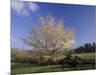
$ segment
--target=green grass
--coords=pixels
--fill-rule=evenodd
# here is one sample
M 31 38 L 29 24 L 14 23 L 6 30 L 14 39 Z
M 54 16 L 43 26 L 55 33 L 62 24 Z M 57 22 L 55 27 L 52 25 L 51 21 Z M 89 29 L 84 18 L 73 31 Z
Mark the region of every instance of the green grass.
M 81 65 L 77 67 L 69 67 L 69 66 L 64 68 L 60 65 L 44 65 L 46 66 L 32 64 L 18 63 L 12 63 L 11 67 L 11 71 L 12 75 L 19 74 L 24 74 L 33 73 L 37 73 L 50 72 L 56 72 L 65 71 L 69 71 L 82 70 L 86 70 L 95 69 L 95 64 L 87 64 Z M 81 54 L 73 54 L 75 55 L 81 57 L 79 58 L 88 59 L 94 59 L 95 61 L 95 53 L 83 53 Z
M 21 64 L 16 64 L 16 66 L 12 66 L 12 74 L 16 74 L 29 73 L 36 73 L 49 72 L 53 72 L 60 71 L 64 71 L 61 65 L 48 65 L 44 66 L 38 65 L 27 64 L 23 64 L 19 63 Z M 67 70 L 70 70 L 70 68 L 67 68 Z
M 72 54 L 75 55 L 81 58 L 86 59 L 95 59 L 96 57 L 96 53 L 92 52 L 94 53 L 88 53 L 76 54 Z
M 66 67 L 64 68 L 60 65 L 49 65 L 45 66 L 35 65 L 29 64 L 31 65 L 27 64 L 29 65 L 25 64 L 17 64 L 16 68 L 14 68 L 12 69 L 12 73 L 13 75 L 16 74 L 24 74 L 33 73 L 37 73 L 50 72 L 54 72 L 67 71 L 73 71 L 77 70 L 75 71 L 79 70 L 83 70 L 94 69 L 95 68 L 94 65 L 89 64 L 91 65 L 82 65 L 79 67 Z M 18 65 L 19 65 L 19 66 L 18 67 Z M 14 66 L 13 65 L 13 67 L 14 67 Z
M 84 70 L 93 69 L 94 67 L 94 65 L 82 65 L 79 67 L 66 67 L 64 68 L 60 65 L 50 65 L 42 66 L 38 65 L 26 64 L 16 64 L 16 66 L 12 66 L 12 73 L 13 75 L 16 74 L 24 74 L 33 73 L 37 73 L 50 72 L 54 72 L 67 71 L 71 71 L 80 70 Z
M 90 52 L 92 53 L 86 53 L 76 54 L 72 54 L 75 55 L 81 58 L 86 59 L 95 59 L 96 57 L 96 53 L 94 52 Z M 65 56 L 64 55 L 60 55 L 58 58 L 58 60 L 64 58 Z M 46 58 L 50 58 L 50 56 L 43 56 Z

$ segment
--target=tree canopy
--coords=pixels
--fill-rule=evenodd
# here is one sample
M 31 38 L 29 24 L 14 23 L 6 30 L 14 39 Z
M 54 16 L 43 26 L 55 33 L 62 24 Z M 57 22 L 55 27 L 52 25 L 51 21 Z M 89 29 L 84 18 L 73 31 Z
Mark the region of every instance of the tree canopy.
M 38 28 L 32 27 L 34 26 L 30 27 L 29 37 L 28 35 L 27 37 L 23 39 L 25 43 L 26 44 L 38 50 L 44 50 L 50 53 L 51 57 L 54 57 L 55 53 L 60 50 L 67 48 L 70 48 L 72 43 L 73 38 L 74 39 L 73 35 L 74 37 L 74 33 L 72 29 L 65 29 L 64 26 L 63 20 L 59 19 L 61 20 L 56 21 L 55 18 L 50 16 L 51 17 L 46 18 L 44 17 L 40 17 L 39 20 L 39 26 Z

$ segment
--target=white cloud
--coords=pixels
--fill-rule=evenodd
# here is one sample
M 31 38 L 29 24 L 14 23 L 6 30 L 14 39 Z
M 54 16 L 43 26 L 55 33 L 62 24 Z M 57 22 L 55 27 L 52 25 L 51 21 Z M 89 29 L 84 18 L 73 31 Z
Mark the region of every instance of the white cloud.
M 40 7 L 35 3 L 29 2 L 28 5 L 29 9 L 34 12 Z
M 11 4 L 11 8 L 15 11 L 20 15 L 30 15 L 30 14 L 29 10 L 33 12 L 36 12 L 38 10 L 39 6 L 35 3 L 31 2 L 27 2 L 16 0 L 12 0 Z
M 71 40 L 72 45 L 74 42 L 75 44 L 75 40 Z
M 30 47 L 25 44 L 24 43 L 21 39 L 20 37 L 22 36 L 19 36 L 19 37 L 11 35 L 11 48 L 16 48 L 28 50 L 31 50 L 31 47 Z
M 16 42 L 16 40 L 14 36 L 11 36 L 11 40 L 12 42 Z
M 14 47 L 16 42 L 17 42 L 17 41 L 16 37 L 12 36 L 11 37 L 11 47 Z

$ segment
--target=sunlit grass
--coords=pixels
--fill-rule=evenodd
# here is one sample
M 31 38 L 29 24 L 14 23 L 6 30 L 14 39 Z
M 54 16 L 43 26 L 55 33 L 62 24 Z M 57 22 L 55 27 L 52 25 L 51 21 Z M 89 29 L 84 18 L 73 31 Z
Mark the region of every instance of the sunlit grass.
M 96 53 L 92 52 L 94 53 L 88 53 L 76 54 L 72 54 L 75 55 L 81 58 L 86 59 L 95 59 L 96 57 Z

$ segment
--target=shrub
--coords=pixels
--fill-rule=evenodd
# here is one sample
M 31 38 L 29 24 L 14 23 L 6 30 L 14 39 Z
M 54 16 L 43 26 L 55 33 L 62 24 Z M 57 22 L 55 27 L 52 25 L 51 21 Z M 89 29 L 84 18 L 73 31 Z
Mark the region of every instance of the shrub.
M 66 52 L 64 53 L 65 57 L 65 58 L 59 61 L 61 62 L 58 63 L 62 64 L 63 67 L 68 66 L 77 66 L 78 62 L 77 57 L 76 56 L 72 56 L 72 53 L 70 52 Z

